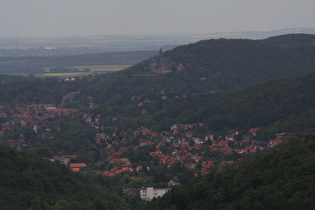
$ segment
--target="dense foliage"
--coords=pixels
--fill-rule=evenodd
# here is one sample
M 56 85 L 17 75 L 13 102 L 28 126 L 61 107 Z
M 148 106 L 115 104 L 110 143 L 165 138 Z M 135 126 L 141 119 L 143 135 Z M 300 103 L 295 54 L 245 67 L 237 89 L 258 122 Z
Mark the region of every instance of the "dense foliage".
M 315 103 L 315 89 L 314 85 L 315 81 L 315 74 L 311 73 L 306 75 L 289 79 L 277 80 L 253 86 L 234 92 L 220 96 L 198 96 L 185 101 L 179 101 L 170 107 L 168 106 L 162 111 L 154 114 L 153 117 L 160 116 L 157 120 L 156 123 L 170 115 L 180 122 L 203 122 L 207 129 L 213 132 L 217 131 L 237 128 L 242 129 L 253 127 L 265 127 L 260 132 L 260 138 L 268 140 L 277 132 L 290 132 L 314 131 L 315 125 L 314 105 Z
M 280 132 L 314 132 L 315 122 L 314 108 L 315 88 L 314 90 L 315 76 L 314 72 L 305 75 L 288 79 L 276 80 L 252 86 L 224 94 L 201 94 L 184 98 L 178 99 L 171 96 L 166 100 L 161 99 L 161 94 L 157 93 L 152 90 L 144 91 L 141 100 L 131 100 L 131 96 L 122 98 L 118 95 L 113 97 L 93 112 L 102 114 L 102 116 L 117 116 L 120 120 L 117 122 L 122 129 L 134 128 L 144 125 L 149 127 L 159 132 L 169 129 L 171 125 L 179 122 L 184 123 L 195 123 L 202 122 L 204 125 L 203 132 L 222 133 L 226 132 L 231 129 L 237 129 L 244 130 L 254 127 L 262 127 L 259 133 L 258 139 L 267 140 L 274 137 L 275 133 Z M 142 116 L 141 109 L 136 105 L 142 100 L 146 98 L 151 99 L 143 107 L 149 112 Z M 164 94 L 172 94 L 168 92 Z
M 301 35 L 291 41 L 296 45 L 289 45 L 286 47 L 279 46 L 272 44 L 270 40 L 255 40 L 221 39 L 200 41 L 196 43 L 178 47 L 172 50 L 165 52 L 164 56 L 172 61 L 173 65 L 173 73 L 165 75 L 161 75 L 153 79 L 149 77 L 141 77 L 133 78 L 132 75 L 142 75 L 149 74 L 149 65 L 148 61 L 142 62 L 113 76 L 109 79 L 101 80 L 92 87 L 96 101 L 102 103 L 113 96 L 120 95 L 125 95 L 140 94 L 142 90 L 154 89 L 171 91 L 178 94 L 206 93 L 212 90 L 217 92 L 237 89 L 254 84 L 279 78 L 284 78 L 314 71 L 314 60 L 312 59 L 314 54 L 313 48 L 301 41 L 305 39 L 310 40 L 314 43 L 315 35 Z M 275 37 L 281 44 L 281 40 L 287 40 L 286 36 Z M 183 64 L 184 69 L 177 71 L 177 64 Z M 199 80 L 204 77 L 206 80 Z
M 314 169 L 315 165 L 315 136 L 307 136 L 304 141 L 293 139 L 281 148 L 262 154 L 256 156 L 253 161 L 244 162 L 241 166 L 236 166 L 218 174 L 209 174 L 202 177 L 198 178 L 186 185 L 174 188 L 168 193 L 162 197 L 146 205 L 143 209 L 313 209 L 315 190 L 315 173 Z
M 95 145 L 95 131 L 91 128 L 86 125 L 80 118 L 66 117 L 60 117 L 60 119 L 54 119 L 54 121 L 44 123 L 39 130 L 40 135 L 36 134 L 27 140 L 32 146 L 29 151 L 33 152 L 43 157 L 47 157 L 52 158 L 53 155 L 73 154 L 80 156 L 75 160 L 87 163 L 95 163 L 99 158 L 100 154 L 98 149 Z M 49 138 L 53 135 L 53 141 Z M 50 132 L 45 131 L 48 129 Z M 24 132 L 22 136 L 25 136 Z
M 116 194 L 110 192 L 102 187 L 101 183 L 88 177 L 81 173 L 73 172 L 64 165 L 58 162 L 52 162 L 48 160 L 44 160 L 32 154 L 24 152 L 16 152 L 12 149 L 1 147 L 0 152 L 0 209 L 26 209 L 30 208 L 35 209 L 116 209 L 122 209 L 122 202 L 120 197 Z
M 0 105 L 25 105 L 37 103 L 48 104 L 59 104 L 61 101 L 63 96 L 70 92 L 76 91 L 85 86 L 86 84 L 81 80 L 74 82 L 64 82 L 56 78 L 40 78 L 32 77 L 12 76 L 12 80 L 10 76 L 5 75 L 2 80 L 2 84 L 0 87 Z
M 266 44 L 262 41 L 246 40 L 219 39 L 217 40 L 206 40 L 185 46 L 181 46 L 170 51 L 164 54 L 177 63 L 182 63 L 186 69 L 185 73 L 191 78 L 199 79 L 201 77 L 207 77 L 206 86 L 200 82 L 197 84 L 203 88 L 212 89 L 217 91 L 222 90 L 234 90 L 242 87 L 276 78 L 283 78 L 307 72 L 313 71 L 312 63 L 307 60 L 299 53 L 292 49 L 286 49 L 271 45 Z
M 110 115 L 119 117 L 124 128 L 129 127 L 133 128 L 142 125 L 151 126 L 158 131 L 164 130 L 174 123 L 180 122 L 189 123 L 201 121 L 208 125 L 207 131 L 220 131 L 237 127 L 263 126 L 274 125 L 274 122 L 285 118 L 285 124 L 280 130 L 290 130 L 301 131 L 303 126 L 296 126 L 300 120 L 292 122 L 297 116 L 302 120 L 312 114 L 302 113 L 298 110 L 312 113 L 312 103 L 303 103 L 306 100 L 312 100 L 310 94 L 304 97 L 296 94 L 298 92 L 308 91 L 308 89 L 300 89 L 305 85 L 300 85 L 303 81 L 291 81 L 283 82 L 283 88 L 278 89 L 276 82 L 254 87 L 255 90 L 248 89 L 237 93 L 221 97 L 213 96 L 215 92 L 219 95 L 229 90 L 234 90 L 277 78 L 285 78 L 296 75 L 300 75 L 314 70 L 313 49 L 314 35 L 298 34 L 300 35 L 288 35 L 275 37 L 264 40 L 233 40 L 223 39 L 202 41 L 173 49 L 164 53 L 164 56 L 172 60 L 174 66 L 172 73 L 155 77 L 134 77 L 134 75 L 143 75 L 150 74 L 148 61 L 142 62 L 130 68 L 108 77 L 96 79 L 90 87 L 81 91 L 84 97 L 91 96 L 95 102 L 103 105 L 96 111 L 104 116 Z M 131 101 L 132 96 L 141 96 L 141 100 L 149 99 L 144 107 L 148 112 L 144 117 L 136 106 L 138 101 Z M 175 97 L 180 97 L 185 95 L 189 97 L 189 101 L 173 99 Z M 291 94 L 293 90 L 289 87 L 291 82 L 295 83 L 295 94 Z M 160 90 L 164 92 L 168 100 L 161 100 Z M 181 62 L 185 69 L 177 71 L 176 66 Z M 292 101 L 293 105 L 287 106 L 286 104 L 293 96 L 296 100 Z M 277 109 L 277 113 L 273 114 L 273 110 L 278 104 L 282 104 Z M 297 104 L 303 102 L 302 106 Z M 311 80 L 308 86 L 312 85 Z M 264 133 L 263 138 L 267 137 Z

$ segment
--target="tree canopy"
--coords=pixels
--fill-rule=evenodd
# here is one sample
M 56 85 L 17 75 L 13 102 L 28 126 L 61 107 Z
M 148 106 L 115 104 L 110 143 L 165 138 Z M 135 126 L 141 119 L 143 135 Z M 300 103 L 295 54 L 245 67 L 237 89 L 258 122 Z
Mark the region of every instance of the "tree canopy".
M 45 160 L 32 154 L 25 152 L 17 152 L 9 148 L 1 147 L 0 150 L 0 209 L 23 209 L 27 208 L 42 209 L 50 208 L 55 209 L 65 208 L 70 209 L 119 209 L 123 208 L 121 198 L 116 194 L 104 189 L 100 181 L 88 177 L 81 173 L 73 172 L 64 165 L 58 162 L 52 162 L 49 160 Z

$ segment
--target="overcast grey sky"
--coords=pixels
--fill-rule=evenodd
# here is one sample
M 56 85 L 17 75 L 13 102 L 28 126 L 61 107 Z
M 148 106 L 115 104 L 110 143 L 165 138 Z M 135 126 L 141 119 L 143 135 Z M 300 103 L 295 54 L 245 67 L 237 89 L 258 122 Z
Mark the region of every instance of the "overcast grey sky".
M 0 0 L 0 36 L 29 36 L 82 35 L 98 35 L 121 34 L 131 35 L 152 34 L 172 34 L 195 33 L 233 32 L 248 31 L 267 31 L 288 28 L 315 28 L 315 0 Z

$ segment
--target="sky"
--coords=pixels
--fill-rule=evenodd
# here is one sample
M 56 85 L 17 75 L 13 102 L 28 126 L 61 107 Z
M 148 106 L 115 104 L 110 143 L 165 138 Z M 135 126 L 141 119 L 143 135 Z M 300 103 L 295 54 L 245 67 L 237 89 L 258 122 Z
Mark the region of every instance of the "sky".
M 117 34 L 121 35 L 188 34 L 227 32 L 262 31 L 269 31 L 290 28 L 315 28 L 315 0 L 0 0 L 0 36 L 63 36 L 110 35 Z

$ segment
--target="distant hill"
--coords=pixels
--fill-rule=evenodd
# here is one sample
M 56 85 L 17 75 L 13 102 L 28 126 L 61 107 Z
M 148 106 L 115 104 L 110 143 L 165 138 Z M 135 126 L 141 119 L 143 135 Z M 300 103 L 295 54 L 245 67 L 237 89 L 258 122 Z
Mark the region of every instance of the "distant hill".
M 312 47 L 315 41 L 314 35 L 312 34 L 304 34 L 300 33 L 302 34 L 290 34 L 275 36 L 271 37 L 261 40 L 262 43 L 273 45 L 281 47 L 288 48 L 296 46 L 305 47 Z
M 281 40 L 286 40 L 296 47 L 281 47 L 273 44 L 270 39 L 255 41 L 256 40 L 228 39 L 205 40 L 199 42 L 178 47 L 164 53 L 164 57 L 171 60 L 173 64 L 173 73 L 159 76 L 154 78 L 154 82 L 146 77 L 138 77 L 133 79 L 132 75 L 139 75 L 150 74 L 148 60 L 142 62 L 128 69 L 122 71 L 105 80 L 96 83 L 91 89 L 95 94 L 96 101 L 102 103 L 106 100 L 117 94 L 135 94 L 145 89 L 163 89 L 184 94 L 201 93 L 205 93 L 212 90 L 219 92 L 234 90 L 254 84 L 279 78 L 286 78 L 314 71 L 314 60 L 310 59 L 313 55 L 313 51 L 309 49 L 311 47 L 298 40 L 306 39 L 309 40 L 315 40 L 315 35 L 299 35 L 298 38 L 293 38 L 298 35 L 286 35 L 275 38 L 281 43 Z M 183 64 L 183 69 L 178 72 L 176 68 L 178 64 Z M 291 39 L 287 38 L 292 36 Z
M 292 47 L 283 48 L 275 45 L 271 45 L 269 39 L 260 41 L 235 39 L 219 39 L 215 40 L 207 40 L 188 45 L 178 47 L 173 50 L 166 52 L 165 55 L 176 63 L 183 63 L 187 73 L 194 77 L 206 77 L 209 87 L 217 91 L 222 90 L 231 90 L 272 79 L 288 77 L 312 71 L 314 63 L 305 58 L 305 54 L 302 55 L 300 51 Z M 310 47 L 299 40 L 304 39 L 315 41 L 315 35 L 300 35 L 294 39 L 298 35 L 288 35 L 275 38 L 278 42 L 284 39 L 288 40 L 288 37 L 292 37 L 288 42 L 301 49 Z M 309 52 L 311 57 L 313 53 Z
M 262 40 L 262 42 L 268 44 L 281 47 L 281 48 L 293 50 L 299 53 L 308 59 L 313 63 L 315 62 L 315 40 L 314 35 L 310 34 L 289 34 L 287 35 L 278 36 L 267 38 L 269 39 Z
M 210 174 L 199 177 L 186 185 L 174 188 L 162 197 L 146 204 L 143 209 L 313 209 L 315 197 L 315 174 L 314 170 L 315 164 L 314 160 L 315 150 L 315 136 L 308 136 L 304 141 L 292 140 L 278 150 L 276 150 L 255 156 L 254 160 L 246 162 L 239 166 L 235 166 L 230 168 L 226 171 L 216 174 Z
M 173 73 L 151 77 L 133 77 L 133 75 L 148 75 L 152 74 L 149 70 L 149 61 L 144 61 L 128 69 L 122 71 L 107 78 L 101 79 L 91 85 L 90 89 L 83 90 L 83 95 L 92 95 L 96 103 L 106 103 L 100 109 L 96 110 L 105 116 L 112 115 L 119 117 L 130 126 L 144 125 L 149 126 L 158 131 L 167 129 L 175 122 L 189 123 L 204 122 L 205 132 L 221 132 L 236 128 L 243 129 L 253 127 L 264 127 L 259 134 L 259 139 L 266 140 L 273 138 L 275 133 L 291 131 L 314 131 L 315 123 L 314 108 L 314 94 L 315 75 L 305 73 L 314 71 L 314 65 L 311 59 L 312 55 L 304 56 L 299 49 L 308 49 L 311 45 L 305 44 L 303 40 L 312 43 L 315 39 L 315 35 L 295 34 L 281 36 L 259 41 L 249 40 L 229 40 L 225 39 L 201 41 L 197 43 L 179 47 L 164 53 L 164 56 L 172 61 L 174 65 Z M 143 116 L 135 101 L 131 101 L 132 96 L 141 96 L 143 101 L 146 97 L 150 101 L 142 107 L 148 112 Z M 180 62 L 185 68 L 177 73 L 176 67 Z M 305 75 L 297 78 L 280 80 L 280 78 L 287 78 L 298 75 Z M 167 96 L 167 100 L 161 100 L 161 90 Z M 184 94 L 188 99 L 182 99 Z M 174 101 L 175 97 L 182 98 Z

